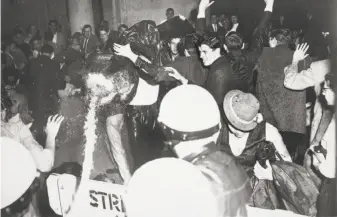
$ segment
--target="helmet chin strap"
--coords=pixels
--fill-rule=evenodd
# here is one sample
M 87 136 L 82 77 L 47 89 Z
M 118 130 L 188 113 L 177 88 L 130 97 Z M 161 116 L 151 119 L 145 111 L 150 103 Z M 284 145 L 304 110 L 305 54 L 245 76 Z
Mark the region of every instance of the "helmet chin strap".
M 173 148 L 178 144 L 181 142 L 197 140 L 207 138 L 212 136 L 220 130 L 220 124 L 218 124 L 214 126 L 204 130 L 199 131 L 189 132 L 179 131 L 171 128 L 161 122 L 159 122 L 159 126 L 161 127 L 163 132 L 165 136 L 169 142 L 171 147 Z

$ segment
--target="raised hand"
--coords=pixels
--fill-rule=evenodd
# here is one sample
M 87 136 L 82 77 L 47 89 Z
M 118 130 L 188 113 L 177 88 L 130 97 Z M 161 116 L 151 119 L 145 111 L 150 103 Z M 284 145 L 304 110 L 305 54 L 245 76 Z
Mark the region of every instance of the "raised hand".
M 274 2 L 274 0 L 264 0 L 266 5 L 271 4 L 275 3 Z
M 133 53 L 131 49 L 130 44 L 124 45 L 122 45 L 114 43 L 113 48 L 115 52 L 115 54 L 129 58 Z
M 306 44 L 308 43 L 302 43 L 304 44 L 297 45 L 296 49 L 293 55 L 293 63 L 297 63 L 302 60 L 306 58 L 309 54 L 307 54 L 308 48 L 309 50 L 309 45 Z
M 205 10 L 209 7 L 214 3 L 214 1 L 206 0 L 201 0 L 199 4 L 199 10 Z
M 64 118 L 62 115 L 57 114 L 53 116 L 49 116 L 45 130 L 46 134 L 51 137 L 54 138 L 56 137 L 59 131 L 60 126 Z

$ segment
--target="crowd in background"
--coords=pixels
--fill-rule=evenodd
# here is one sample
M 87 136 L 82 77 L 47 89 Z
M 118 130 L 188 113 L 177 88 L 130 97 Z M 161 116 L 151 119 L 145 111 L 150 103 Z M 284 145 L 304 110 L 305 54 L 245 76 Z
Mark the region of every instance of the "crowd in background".
M 1 106 L 1 137 L 8 137 L 22 144 L 32 155 L 38 171 L 48 173 L 54 169 L 56 138 L 64 118 L 60 113 L 62 101 L 81 92 L 85 95 L 85 84 L 79 71 L 95 57 L 109 54 L 127 59 L 136 71 L 139 79 L 133 98 L 127 105 L 118 105 L 117 114 L 106 114 L 105 120 L 111 155 L 116 162 L 121 177 L 130 190 L 126 199 L 126 208 L 129 217 L 188 216 L 249 216 L 246 206 L 268 209 L 285 209 L 302 215 L 337 216 L 334 204 L 336 152 L 335 125 L 335 72 L 331 70 L 336 44 L 327 32 L 323 32 L 309 11 L 306 16 L 307 23 L 300 29 L 288 29 L 283 15 L 272 20 L 274 0 L 265 0 L 266 6 L 260 21 L 251 33 L 246 31 L 237 15 L 210 15 L 210 25 L 206 26 L 206 10 L 212 3 L 208 0 L 202 0 L 199 5 L 197 19 L 193 26 L 193 33 L 182 35 L 173 27 L 167 30 L 179 33 L 168 36 L 159 35 L 158 30 L 178 22 L 178 29 L 191 24 L 181 15 L 176 16 L 173 8 L 166 9 L 167 19 L 157 25 L 145 20 L 145 34 L 139 33 L 140 41 L 128 41 L 124 39 L 136 28 L 121 24 L 116 31 L 111 30 L 107 21 L 103 21 L 97 26 L 95 34 L 91 25 L 84 25 L 81 32 L 76 32 L 68 39 L 60 31 L 61 27 L 56 20 L 50 20 L 47 33 L 42 34 L 33 23 L 25 29 L 18 27 L 14 28 L 12 40 L 2 42 L 1 53 Z M 26 201 L 29 188 L 23 195 L 0 208 L 3 216 L 12 216 L 18 207 L 27 210 L 31 203 Z M 127 125 L 129 148 L 125 148 L 121 138 L 123 121 Z M 173 202 L 173 194 L 178 194 L 182 197 Z M 203 195 L 202 199 L 196 199 L 198 194 Z M 284 179 L 283 174 L 292 175 Z M 147 200 L 141 199 L 147 193 Z M 17 201 L 22 199 L 24 206 Z M 281 187 L 274 183 L 281 182 Z M 291 191 L 291 184 L 296 190 Z M 164 208 L 168 213 L 162 214 Z

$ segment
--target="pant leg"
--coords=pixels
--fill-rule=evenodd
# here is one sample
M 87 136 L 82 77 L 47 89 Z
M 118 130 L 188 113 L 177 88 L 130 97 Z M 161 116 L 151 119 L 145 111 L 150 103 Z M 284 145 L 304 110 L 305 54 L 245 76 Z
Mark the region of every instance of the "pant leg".
M 158 112 L 156 104 L 148 106 L 128 106 L 126 110 L 126 122 L 128 131 L 130 148 L 131 153 L 134 160 L 134 166 L 133 171 L 134 171 L 145 163 L 149 161 L 160 157 L 161 153 L 159 152 L 161 151 L 158 136 L 156 132 L 156 121 Z
M 119 171 L 124 181 L 128 181 L 131 177 L 131 173 L 130 168 L 131 168 L 130 163 L 128 160 L 127 154 L 130 154 L 126 151 L 129 150 L 124 147 L 128 144 L 122 144 L 122 137 L 121 137 L 124 120 L 123 114 L 117 114 L 111 116 L 107 118 L 106 124 L 107 134 L 110 142 L 108 148 L 110 156 L 115 160 L 118 166 L 119 170 Z
M 291 132 L 280 132 L 280 133 L 287 148 L 289 153 L 291 156 L 294 162 L 298 163 L 297 162 L 299 147 L 303 141 L 304 139 L 304 135 L 302 134 Z
M 132 171 L 134 171 L 137 169 L 146 162 L 147 147 L 146 140 L 147 129 L 146 128 L 146 123 L 144 119 L 144 110 L 145 109 L 140 106 L 128 106 L 127 109 L 126 114 L 127 112 L 126 121 L 129 139 L 130 150 L 134 163 Z
M 320 217 L 326 217 L 337 216 L 337 210 L 336 206 L 337 202 L 336 197 L 336 178 L 332 179 L 326 179 L 324 180 L 320 189 L 320 193 L 317 200 L 317 212 L 318 210 L 317 216 Z

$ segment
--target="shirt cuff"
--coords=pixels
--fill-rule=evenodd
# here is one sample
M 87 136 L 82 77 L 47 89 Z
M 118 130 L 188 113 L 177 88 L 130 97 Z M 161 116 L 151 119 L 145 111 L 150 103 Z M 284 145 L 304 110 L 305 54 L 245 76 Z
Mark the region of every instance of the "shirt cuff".
M 264 12 L 265 11 L 273 12 L 273 4 L 270 4 L 266 5 Z
M 141 68 L 142 64 L 143 64 L 143 60 L 139 57 L 138 57 L 135 62 L 135 65 L 140 68 Z
M 328 164 L 328 163 L 329 162 L 325 161 L 320 164 L 318 170 L 319 168 L 319 170 L 322 174 L 323 175 L 328 178 L 335 178 L 335 170 L 333 166 Z
M 206 12 L 204 11 L 199 11 L 198 16 L 197 14 L 197 18 L 206 18 Z

